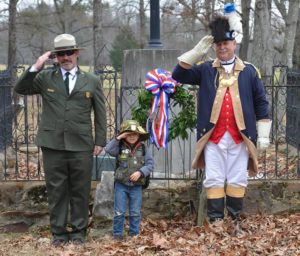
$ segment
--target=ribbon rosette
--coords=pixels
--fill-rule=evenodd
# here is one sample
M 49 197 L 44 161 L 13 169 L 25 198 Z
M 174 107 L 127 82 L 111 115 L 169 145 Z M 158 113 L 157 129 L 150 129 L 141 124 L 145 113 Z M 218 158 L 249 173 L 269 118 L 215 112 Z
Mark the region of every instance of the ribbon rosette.
M 147 73 L 146 78 L 145 85 L 145 89 L 151 92 L 154 96 L 149 114 L 147 121 L 147 130 L 150 134 L 150 141 L 155 144 L 158 149 L 161 147 L 167 148 L 168 140 L 168 112 L 169 94 L 174 93 L 177 82 L 171 77 L 171 73 L 167 71 L 157 68 Z

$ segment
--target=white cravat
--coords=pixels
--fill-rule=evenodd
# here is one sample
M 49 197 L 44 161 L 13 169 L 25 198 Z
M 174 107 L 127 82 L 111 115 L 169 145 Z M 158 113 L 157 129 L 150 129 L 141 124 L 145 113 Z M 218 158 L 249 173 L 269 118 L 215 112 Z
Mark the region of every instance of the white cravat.
M 235 63 L 235 55 L 233 58 L 227 61 L 220 61 L 221 64 L 224 68 L 226 73 L 231 73 Z

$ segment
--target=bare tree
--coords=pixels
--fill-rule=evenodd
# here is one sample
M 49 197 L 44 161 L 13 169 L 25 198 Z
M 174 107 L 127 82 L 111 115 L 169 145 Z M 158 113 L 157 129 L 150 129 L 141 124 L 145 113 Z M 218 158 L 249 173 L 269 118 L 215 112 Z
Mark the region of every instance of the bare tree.
M 296 68 L 300 68 L 300 13 L 299 11 L 298 18 L 296 33 L 295 41 L 293 55 L 293 59 L 294 65 L 292 65 Z
M 140 48 L 143 49 L 145 47 L 146 41 L 146 19 L 145 8 L 145 4 L 144 0 L 139 0 L 139 26 L 140 30 L 139 37 Z
M 242 18 L 243 37 L 243 40 L 241 44 L 239 52 L 239 57 L 240 55 L 241 59 L 247 60 L 248 58 L 248 51 L 250 39 L 250 31 L 249 27 L 250 19 L 251 1 L 241 1 L 241 5 L 242 13 L 241 12 Z
M 8 146 L 12 144 L 12 124 L 13 118 L 12 99 L 11 88 L 6 82 L 13 84 L 16 76 L 13 67 L 16 63 L 16 24 L 17 6 L 18 0 L 9 0 L 9 26 L 8 33 L 9 37 L 8 52 L 8 60 L 7 67 L 6 76 L 2 77 L 3 81 L 0 81 L 0 142 L 0 150 L 2 150 Z
M 104 42 L 102 24 L 102 0 L 93 0 L 93 46 L 94 68 L 95 70 L 99 68 L 101 64 L 101 58 L 100 54 L 104 47 Z
M 267 0 L 256 0 L 255 4 L 254 21 L 253 47 L 252 55 L 251 58 L 251 62 L 256 65 L 260 69 L 263 74 L 271 74 L 272 70 L 274 49 L 273 46 L 271 30 L 271 16 L 270 12 L 271 8 L 270 7 L 271 1 Z
M 295 40 L 297 25 L 298 18 L 299 14 L 299 8 L 300 0 L 289 0 L 288 4 L 287 6 L 286 0 L 274 0 L 275 3 L 285 22 L 285 34 L 282 54 L 281 59 L 282 57 L 282 62 L 288 66 L 289 68 L 293 67 L 293 52 Z
M 12 66 L 16 64 L 16 26 L 17 8 L 17 4 L 19 0 L 10 0 L 9 3 L 9 20 L 8 39 L 9 44 L 8 45 L 8 61 L 7 66 L 8 64 L 8 69 L 12 67 Z
M 72 1 L 70 0 L 53 0 L 56 11 L 56 15 L 62 28 L 62 31 L 65 33 L 71 33 L 72 29 Z
M 214 8 L 215 6 L 215 1 L 203 1 L 205 2 L 198 0 L 192 0 L 191 2 L 186 0 L 178 0 L 178 1 L 184 8 L 181 15 L 184 17 L 188 17 L 192 25 L 192 29 L 195 25 L 196 20 L 202 24 L 205 30 L 208 31 L 208 26 L 213 14 L 215 10 Z

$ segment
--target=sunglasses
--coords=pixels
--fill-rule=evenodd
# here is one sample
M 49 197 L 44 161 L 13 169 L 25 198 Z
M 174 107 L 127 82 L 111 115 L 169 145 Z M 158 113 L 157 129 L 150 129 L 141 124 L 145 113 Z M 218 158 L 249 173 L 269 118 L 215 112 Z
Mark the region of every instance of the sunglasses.
M 75 52 L 75 50 L 65 50 L 67 51 L 62 51 L 56 52 L 56 55 L 61 57 L 66 55 L 69 56 L 73 55 Z

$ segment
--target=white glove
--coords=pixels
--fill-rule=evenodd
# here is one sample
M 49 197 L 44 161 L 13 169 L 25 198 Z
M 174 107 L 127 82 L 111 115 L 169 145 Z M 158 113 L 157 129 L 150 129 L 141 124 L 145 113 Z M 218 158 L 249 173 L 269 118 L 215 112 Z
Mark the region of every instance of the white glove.
M 213 36 L 209 35 L 205 35 L 200 41 L 193 49 L 187 52 L 186 52 L 180 56 L 178 58 L 179 61 L 192 65 L 197 62 L 208 52 L 212 45 L 214 40 Z
M 258 135 L 257 144 L 258 149 L 262 150 L 268 148 L 270 141 L 269 137 L 272 123 L 272 121 L 270 120 L 266 121 L 258 121 L 257 124 L 257 131 Z

